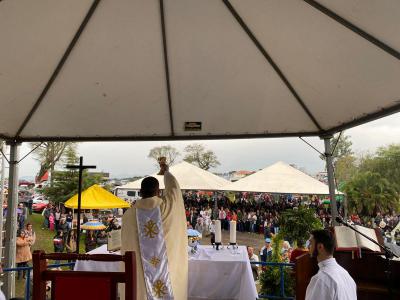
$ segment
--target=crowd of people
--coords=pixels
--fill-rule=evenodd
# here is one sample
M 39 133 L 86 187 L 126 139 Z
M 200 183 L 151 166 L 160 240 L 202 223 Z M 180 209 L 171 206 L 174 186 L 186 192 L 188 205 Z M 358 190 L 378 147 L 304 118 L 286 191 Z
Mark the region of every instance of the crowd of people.
M 315 211 L 315 215 L 320 219 L 325 228 L 331 225 L 330 207 L 319 197 L 305 198 L 286 195 L 275 196 L 264 194 L 237 193 L 234 197 L 235 201 L 223 194 L 213 195 L 187 192 L 183 194 L 188 229 L 192 228 L 202 233 L 204 237 L 210 237 L 210 241 L 214 243 L 215 221 L 220 219 L 222 230 L 229 230 L 230 221 L 236 221 L 237 231 L 258 234 L 263 237 L 265 244 L 257 254 L 252 246 L 247 247 L 250 261 L 268 261 L 273 252 L 272 239 L 279 231 L 279 217 L 283 210 L 294 209 L 301 204 L 307 206 Z M 72 211 L 68 211 L 63 207 L 50 204 L 42 211 L 43 219 L 42 229 L 54 231 L 55 235 L 53 239 L 54 251 L 60 253 L 64 252 L 71 253 L 76 251 L 76 233 Z M 17 266 L 24 267 L 32 258 L 31 251 L 36 239 L 36 235 L 29 223 L 25 224 L 27 208 L 20 204 L 18 210 L 17 258 Z M 90 218 L 96 218 L 102 221 L 106 228 L 105 230 L 96 231 L 88 230 L 85 236 L 85 251 L 87 252 L 107 243 L 107 231 L 121 228 L 118 221 L 113 215 L 98 215 L 98 211 L 82 213 L 83 223 L 87 222 Z M 384 236 L 388 234 L 399 222 L 399 217 L 394 214 L 383 215 L 378 213 L 374 218 L 362 219 L 356 214 L 350 215 L 348 221 L 352 223 L 369 227 L 377 227 L 381 229 Z M 283 261 L 288 262 L 294 262 L 295 258 L 308 251 L 306 241 L 297 241 L 297 247 L 293 249 L 290 241 L 284 241 L 280 250 Z M 258 279 L 258 267 L 253 265 L 253 276 Z M 400 232 L 397 232 L 395 238 L 400 239 Z M 218 199 L 215 205 L 214 197 Z M 339 211 L 343 208 L 339 206 Z
M 55 233 L 52 241 L 55 253 L 72 253 L 76 252 L 77 242 L 77 236 L 76 225 L 72 211 L 68 211 L 63 207 L 57 206 L 51 203 L 49 203 L 42 212 L 43 219 L 42 230 L 48 230 Z M 31 223 L 25 224 L 27 209 L 21 202 L 18 207 L 18 227 L 16 243 L 16 259 L 17 267 L 26 267 L 32 259 L 32 248 L 36 241 L 36 234 Z M 102 221 L 105 226 L 105 230 L 87 230 L 85 236 L 85 251 L 87 252 L 107 243 L 107 232 L 113 230 L 120 229 L 121 227 L 117 219 L 113 214 L 109 214 L 101 216 L 98 211 L 89 212 L 82 213 L 82 219 L 83 223 L 89 222 L 89 218 L 96 218 Z M 22 275 L 25 279 L 25 272 L 19 272 L 17 278 L 20 279 Z
M 315 211 L 315 216 L 319 218 L 325 229 L 332 225 L 329 202 L 317 196 L 309 198 L 299 196 L 295 197 L 288 195 L 273 196 L 268 194 L 260 194 L 256 195 L 248 193 L 237 193 L 234 198 L 235 202 L 227 196 L 222 194 L 216 195 L 211 195 L 186 192 L 184 195 L 185 206 L 188 228 L 192 228 L 200 232 L 203 236 L 211 238 L 211 243 L 214 243 L 215 220 L 220 220 L 222 230 L 229 230 L 230 221 L 236 221 L 236 230 L 240 232 L 247 232 L 261 235 L 265 241 L 265 245 L 261 248 L 259 255 L 255 254 L 254 246 L 247 246 L 250 261 L 268 261 L 272 254 L 273 249 L 272 244 L 272 238 L 279 233 L 279 219 L 280 215 L 284 210 L 291 209 L 296 209 L 300 205 L 304 205 Z M 399 216 L 394 213 L 382 215 L 379 211 L 374 218 L 361 218 L 356 214 L 350 215 L 347 221 L 351 223 L 373 228 L 380 228 L 386 242 L 391 242 L 390 233 L 399 222 Z M 308 252 L 308 241 L 298 241 L 294 249 L 292 241 L 284 241 L 280 250 L 283 262 L 294 262 L 297 257 Z M 256 279 L 258 276 L 258 267 L 253 265 L 253 274 Z M 339 213 L 343 214 L 343 207 L 339 201 L 338 206 Z M 396 231 L 395 238 L 400 243 L 400 231 Z M 215 196 L 217 199 L 217 206 L 215 206 Z

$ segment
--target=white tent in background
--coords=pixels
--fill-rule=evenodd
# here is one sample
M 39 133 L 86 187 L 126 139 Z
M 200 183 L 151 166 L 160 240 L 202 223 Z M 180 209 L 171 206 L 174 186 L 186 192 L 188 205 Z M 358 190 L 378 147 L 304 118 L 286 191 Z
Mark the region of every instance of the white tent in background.
M 170 171 L 177 179 L 182 190 L 221 190 L 230 182 L 223 178 L 216 175 L 184 161 L 170 167 Z M 134 181 L 122 186 L 118 187 L 120 189 L 124 189 L 139 190 L 143 179 L 144 178 Z M 158 179 L 160 185 L 160 189 L 164 189 L 164 180 L 163 176 L 154 174 L 150 175 Z
M 231 183 L 224 187 L 224 190 L 229 191 L 258 192 L 263 192 L 285 194 L 304 194 L 329 195 L 329 189 L 327 185 L 321 182 L 293 167 L 283 162 L 278 162 L 236 182 Z

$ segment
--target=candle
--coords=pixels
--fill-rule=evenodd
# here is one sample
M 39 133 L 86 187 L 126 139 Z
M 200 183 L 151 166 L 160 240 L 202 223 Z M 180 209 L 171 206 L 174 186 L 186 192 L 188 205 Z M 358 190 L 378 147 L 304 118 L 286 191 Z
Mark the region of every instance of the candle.
M 221 243 L 221 222 L 220 220 L 216 220 L 215 223 L 215 243 Z
M 232 244 L 236 244 L 236 221 L 230 221 L 230 243 Z

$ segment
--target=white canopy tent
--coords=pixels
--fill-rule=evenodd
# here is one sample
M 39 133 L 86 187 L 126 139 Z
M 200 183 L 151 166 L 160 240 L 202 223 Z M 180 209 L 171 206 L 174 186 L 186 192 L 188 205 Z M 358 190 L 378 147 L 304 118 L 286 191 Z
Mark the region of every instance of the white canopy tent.
M 214 191 L 218 191 L 223 189 L 223 187 L 230 183 L 229 181 L 210 172 L 202 169 L 196 166 L 184 161 L 170 167 L 170 171 L 175 177 L 179 183 L 181 190 L 195 190 Z M 121 189 L 140 190 L 141 183 L 144 178 L 128 183 L 117 188 Z M 164 189 L 164 179 L 162 175 L 153 174 L 152 176 L 158 179 L 160 185 L 160 189 Z
M 324 136 L 331 195 L 334 193 L 329 139 L 333 133 L 400 111 L 400 1 L 394 0 L 220 0 L 104 0 L 35 1 L 3 0 L 0 4 L 0 137 L 10 142 L 9 194 L 7 251 L 15 253 L 15 233 L 10 230 L 16 222 L 18 143 L 26 141 L 90 141 L 208 139 L 300 136 Z M 14 263 L 6 252 L 6 267 L 12 267 Z M 332 200 L 332 215 L 336 214 Z
M 230 191 L 259 192 L 285 194 L 302 194 L 325 195 L 329 195 L 329 187 L 325 184 L 297 169 L 283 162 L 278 162 L 257 172 L 225 186 L 223 190 Z

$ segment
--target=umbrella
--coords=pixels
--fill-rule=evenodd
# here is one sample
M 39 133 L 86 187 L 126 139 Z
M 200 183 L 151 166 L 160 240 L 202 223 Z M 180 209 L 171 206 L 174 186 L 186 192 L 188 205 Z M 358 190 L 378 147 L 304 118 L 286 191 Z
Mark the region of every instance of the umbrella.
M 128 208 L 131 206 L 127 202 L 119 198 L 101 187 L 97 185 L 94 185 L 82 192 L 81 209 L 101 209 L 124 208 Z M 75 195 L 67 201 L 64 205 L 69 208 L 74 208 L 75 210 L 78 206 L 78 195 Z
M 102 230 L 106 229 L 106 226 L 102 223 L 98 221 L 91 221 L 87 222 L 81 226 L 81 229 L 90 230 Z
M 201 233 L 196 230 L 192 229 L 187 229 L 187 235 L 191 237 L 196 237 L 201 236 Z

